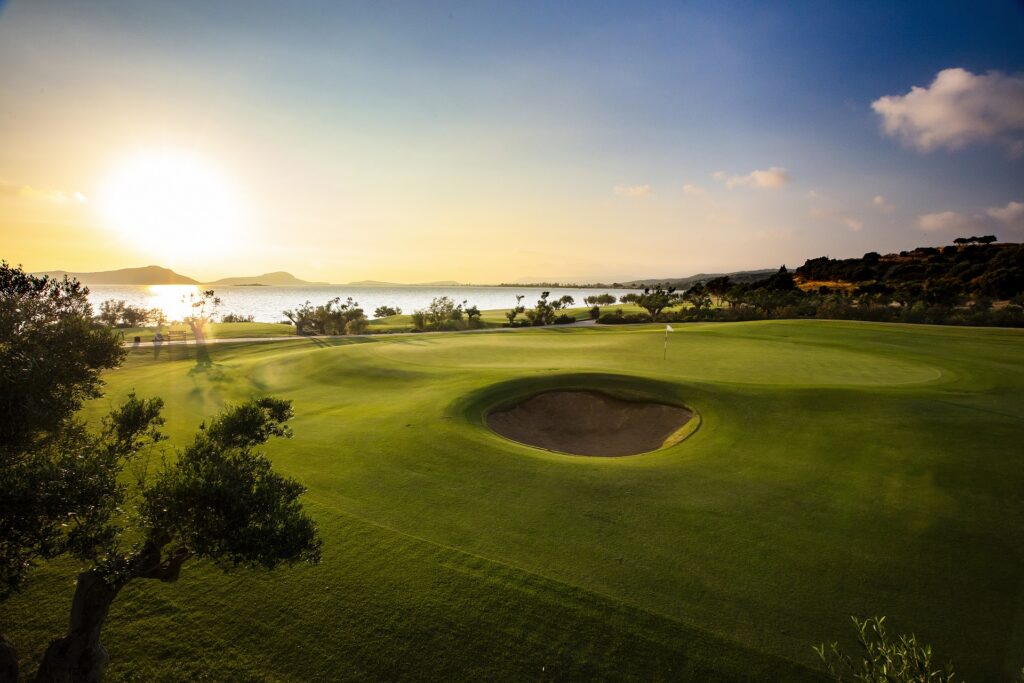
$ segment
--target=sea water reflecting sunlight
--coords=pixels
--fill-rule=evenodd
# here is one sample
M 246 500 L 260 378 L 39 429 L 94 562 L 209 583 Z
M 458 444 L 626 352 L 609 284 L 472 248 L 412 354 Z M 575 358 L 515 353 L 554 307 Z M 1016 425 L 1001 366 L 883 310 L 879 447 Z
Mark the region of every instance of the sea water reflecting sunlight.
M 201 292 L 200 287 L 193 285 L 151 285 L 138 287 L 145 302 L 135 303 L 126 297 L 118 295 L 106 296 L 100 300 L 111 299 L 123 299 L 129 303 L 149 309 L 161 309 L 169 321 L 178 321 L 187 316 L 191 309 L 190 302 L 192 298 L 200 296 Z M 91 292 L 90 297 L 95 309 L 98 305 L 94 295 L 94 290 L 103 288 L 99 286 L 90 287 Z M 128 287 L 119 289 L 137 289 Z
M 375 309 L 382 305 L 401 308 L 405 314 L 426 307 L 434 297 L 448 296 L 458 302 L 467 301 L 469 306 L 475 305 L 481 310 L 508 309 L 516 304 L 516 295 L 524 294 L 523 306 L 531 307 L 546 288 L 466 286 L 460 287 L 408 286 L 227 286 L 218 288 L 200 285 L 92 285 L 89 297 L 95 310 L 101 302 L 110 299 L 123 300 L 134 306 L 162 309 L 169 321 L 182 320 L 190 310 L 189 295 L 198 296 L 204 289 L 213 288 L 222 302 L 218 315 L 230 313 L 243 316 L 252 315 L 257 322 L 278 322 L 284 319 L 283 310 L 295 308 L 308 301 L 318 306 L 335 297 L 352 297 L 371 318 Z M 567 295 L 574 297 L 577 306 L 583 306 L 583 299 L 591 295 L 611 293 L 617 297 L 634 290 L 548 288 L 552 300 Z

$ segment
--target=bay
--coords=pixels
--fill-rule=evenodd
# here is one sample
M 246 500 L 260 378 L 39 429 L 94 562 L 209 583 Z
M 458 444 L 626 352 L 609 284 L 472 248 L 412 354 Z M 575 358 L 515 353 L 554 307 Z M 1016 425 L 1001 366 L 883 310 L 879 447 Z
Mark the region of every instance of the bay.
M 551 301 L 567 294 L 575 299 L 575 306 L 584 306 L 583 299 L 592 295 L 610 293 L 617 297 L 635 290 L 609 289 L 468 286 L 229 286 L 213 289 L 222 301 L 218 315 L 231 313 L 243 316 L 252 315 L 257 322 L 278 322 L 285 319 L 283 310 L 294 309 L 307 301 L 318 305 L 338 296 L 344 301 L 349 296 L 372 318 L 375 308 L 384 305 L 400 308 L 406 314 L 427 307 L 434 298 L 446 296 L 458 302 L 466 301 L 468 306 L 476 305 L 480 310 L 508 309 L 516 304 L 516 295 L 524 295 L 522 305 L 532 307 L 543 291 L 549 291 Z M 132 305 L 147 308 L 160 308 L 170 321 L 181 320 L 189 311 L 188 299 L 190 295 L 198 296 L 204 287 L 188 285 L 91 285 L 89 297 L 94 309 L 98 309 L 100 303 L 109 299 L 123 300 Z

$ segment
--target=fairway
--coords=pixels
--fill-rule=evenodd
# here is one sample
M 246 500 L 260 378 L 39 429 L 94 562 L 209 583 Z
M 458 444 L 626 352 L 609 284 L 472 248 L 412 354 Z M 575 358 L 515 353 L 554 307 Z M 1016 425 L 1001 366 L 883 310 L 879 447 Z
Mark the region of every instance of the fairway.
M 822 676 L 811 645 L 837 638 L 850 645 L 850 615 L 886 615 L 895 632 L 915 632 L 969 681 L 1008 679 L 1024 662 L 1024 331 L 815 321 L 677 325 L 662 360 L 663 325 L 448 333 L 134 350 L 123 367 L 107 374 L 107 395 L 88 407 L 93 422 L 129 391 L 165 399 L 171 443 L 181 445 L 203 419 L 249 396 L 272 395 L 294 401 L 294 438 L 267 446 L 276 468 L 308 486 L 305 502 L 325 537 L 320 566 L 227 574 L 207 564 L 187 567 L 177 584 L 134 581 L 116 601 L 103 638 L 111 657 L 107 680 L 250 680 L 405 679 L 512 680 L 621 678 L 643 680 L 816 680 Z M 588 388 L 628 394 L 639 381 L 653 399 L 692 408 L 700 418 L 685 439 L 649 454 L 607 458 L 564 455 L 517 444 L 487 429 L 485 411 L 531 391 Z M 70 561 L 37 570 L 24 591 L 5 604 L 5 633 L 32 663 L 64 625 L 73 588 Z

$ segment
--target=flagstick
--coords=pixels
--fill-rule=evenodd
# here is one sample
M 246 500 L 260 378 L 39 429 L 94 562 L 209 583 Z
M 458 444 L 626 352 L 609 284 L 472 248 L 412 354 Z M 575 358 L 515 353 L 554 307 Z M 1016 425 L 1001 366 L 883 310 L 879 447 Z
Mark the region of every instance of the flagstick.
M 663 356 L 663 360 L 667 360 L 667 349 L 668 331 L 668 327 L 666 326 L 665 332 L 664 345 Z

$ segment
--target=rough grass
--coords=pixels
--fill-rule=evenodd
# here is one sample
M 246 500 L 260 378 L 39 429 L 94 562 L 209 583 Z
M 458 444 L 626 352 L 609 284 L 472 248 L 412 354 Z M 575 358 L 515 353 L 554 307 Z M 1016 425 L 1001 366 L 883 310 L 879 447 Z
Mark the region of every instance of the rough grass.
M 111 653 L 110 680 L 559 679 L 714 680 L 799 680 L 820 677 L 811 644 L 850 634 L 849 615 L 886 614 L 894 631 L 914 631 L 970 680 L 1008 679 L 1024 662 L 1024 336 L 1021 331 L 814 321 L 677 325 L 662 362 L 663 326 L 546 329 L 282 342 L 133 351 L 124 367 L 108 375 L 108 396 L 89 407 L 94 419 L 130 390 L 166 398 L 169 433 L 178 444 L 222 404 L 264 393 L 293 399 L 295 439 L 269 447 L 277 467 L 308 484 L 306 500 L 325 536 L 324 562 L 316 567 L 225 574 L 210 566 L 190 566 L 175 586 L 136 583 L 117 600 L 104 640 Z M 579 373 L 648 377 L 702 414 L 701 429 L 676 446 L 648 455 L 607 459 L 564 456 L 518 445 L 487 431 L 476 410 L 535 379 L 546 386 L 580 384 Z M 72 588 L 70 564 L 41 567 L 26 590 L 0 608 L 5 632 L 31 662 L 63 626 Z

